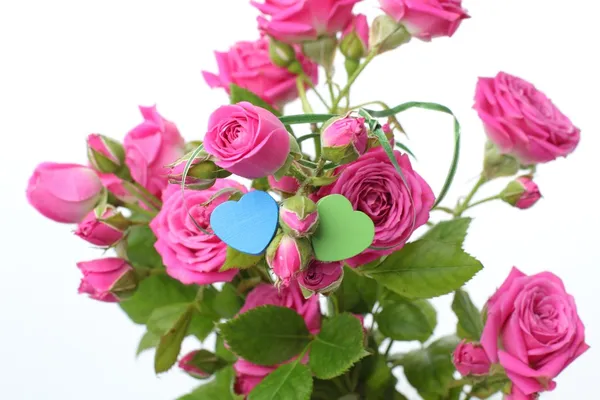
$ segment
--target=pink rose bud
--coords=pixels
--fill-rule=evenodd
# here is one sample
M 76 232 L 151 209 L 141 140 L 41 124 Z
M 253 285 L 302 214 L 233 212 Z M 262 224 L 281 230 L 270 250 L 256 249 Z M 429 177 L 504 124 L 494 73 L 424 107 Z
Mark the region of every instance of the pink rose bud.
M 100 217 L 98 217 L 96 210 L 90 212 L 78 226 L 75 233 L 79 237 L 97 246 L 111 246 L 122 239 L 124 231 L 130 223 L 112 206 L 108 206 Z
M 87 138 L 87 144 L 88 158 L 91 165 L 95 170 L 101 173 L 113 173 L 118 174 L 124 165 L 125 157 L 125 151 L 123 145 L 116 141 L 108 137 L 98 134 L 90 134 Z
M 340 164 L 346 164 L 355 160 L 367 151 L 368 145 L 368 132 L 366 127 L 364 118 L 347 116 L 332 120 L 326 123 L 322 131 L 322 136 L 323 157 L 328 160 Z
M 100 301 L 109 302 L 117 302 L 125 298 L 134 291 L 137 285 L 137 279 L 133 268 L 123 259 L 114 257 L 76 263 L 83 275 L 79 289 L 79 293 L 86 293 L 92 298 Z
M 527 209 L 531 207 L 542 197 L 537 184 L 532 180 L 530 176 L 522 176 L 512 181 L 511 181 L 501 193 L 501 199 L 511 205 L 520 209 Z
M 63 164 L 47 162 L 37 166 L 29 181 L 26 194 L 29 203 L 44 216 L 57 222 L 66 223 L 78 223 L 94 208 L 100 199 L 103 191 L 103 185 L 97 174 L 91 168 L 75 164 Z
M 203 190 L 212 187 L 215 183 L 217 178 L 224 178 L 230 176 L 231 173 L 216 166 L 207 153 L 202 151 L 195 159 L 189 169 L 185 181 L 185 188 L 195 190 Z M 170 169 L 168 175 L 169 183 L 174 184 L 181 185 L 185 169 L 190 155 L 186 155 L 168 166 Z
M 307 197 L 298 195 L 284 200 L 280 208 L 279 220 L 283 231 L 295 237 L 305 237 L 315 232 L 318 224 L 318 216 L 316 203 Z
M 486 375 L 489 373 L 491 364 L 483 348 L 478 344 L 464 340 L 462 340 L 456 348 L 453 354 L 453 363 L 460 374 L 464 376 L 473 375 Z
M 267 249 L 266 256 L 267 263 L 277 277 L 280 283 L 283 287 L 287 287 L 292 279 L 307 265 L 312 255 L 312 247 L 310 241 L 305 238 L 296 238 L 283 234 L 279 234 L 273 240 Z
M 376 17 L 371 26 L 369 34 L 369 48 L 378 48 L 380 53 L 392 50 L 410 41 L 412 37 L 405 27 L 394 20 L 394 19 L 387 15 L 381 15 Z
M 334 262 L 328 263 L 315 260 L 312 260 L 306 269 L 301 272 L 298 277 L 298 282 L 306 299 L 315 293 L 328 294 L 336 290 L 343 280 L 343 262 Z
M 268 182 L 271 189 L 281 194 L 285 194 L 287 195 L 291 194 L 295 194 L 298 189 L 300 184 L 296 178 L 288 176 L 284 176 L 278 180 L 273 176 L 268 176 Z
M 369 48 L 369 27 L 365 14 L 357 14 L 343 32 L 339 47 L 341 52 L 346 58 L 354 60 L 359 60 L 359 59 L 367 56 Z
M 216 355 L 206 350 L 196 350 L 189 353 L 179 360 L 178 365 L 179 367 L 191 376 L 200 379 L 205 379 L 210 377 L 218 370 L 226 365 L 226 362 Z

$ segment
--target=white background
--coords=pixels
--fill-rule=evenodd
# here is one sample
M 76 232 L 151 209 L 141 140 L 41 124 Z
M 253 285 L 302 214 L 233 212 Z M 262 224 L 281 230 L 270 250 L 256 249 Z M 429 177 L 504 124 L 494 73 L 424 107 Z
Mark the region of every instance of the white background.
M 73 227 L 49 222 L 34 211 L 25 200 L 26 181 L 37 163 L 45 160 L 85 163 L 85 136 L 94 131 L 120 138 L 141 119 L 136 106 L 157 103 L 160 113 L 176 123 L 187 140 L 202 138 L 209 112 L 228 100 L 222 91 L 211 91 L 201 78 L 201 69 L 216 70 L 212 50 L 222 50 L 238 40 L 256 38 L 255 11 L 246 0 L 196 1 L 103 0 L 93 1 L 1 0 L 0 5 L 0 193 L 0 247 L 2 254 L 0 285 L 0 399 L 172 399 L 191 390 L 197 382 L 176 370 L 155 378 L 150 352 L 137 359 L 133 355 L 143 328 L 130 323 L 116 305 L 98 303 L 76 294 L 80 276 L 74 262 L 99 257 L 100 253 L 72 234 Z M 558 388 L 543 399 L 594 399 L 599 375 L 597 364 L 600 328 L 597 304 L 600 281 L 598 246 L 598 155 L 600 144 L 598 103 L 599 83 L 597 4 L 588 0 L 505 0 L 499 1 L 464 0 L 473 18 L 464 22 L 454 37 L 423 44 L 415 41 L 374 61 L 353 89 L 354 102 L 381 99 L 393 104 L 414 100 L 444 103 L 456 112 L 463 126 L 462 158 L 454 186 L 446 202 L 450 206 L 471 187 L 480 169 L 484 136 L 478 118 L 471 108 L 476 76 L 491 76 L 502 70 L 529 79 L 546 92 L 583 131 L 578 150 L 567 159 L 541 166 L 536 179 L 545 197 L 532 210 L 520 211 L 500 203 L 474 209 L 470 215 L 475 217 L 466 246 L 486 267 L 467 287 L 480 306 L 516 264 L 527 274 L 549 269 L 562 277 L 569 291 L 575 295 L 591 349 L 558 378 Z M 419 160 L 415 168 L 439 191 L 451 156 L 451 120 L 432 112 L 414 111 L 401 116 Z M 435 334 L 450 333 L 456 321 L 449 309 L 449 298 L 436 299 L 440 324 Z M 376 0 L 365 0 L 359 8 L 374 17 L 378 12 Z M 485 188 L 482 195 L 496 194 L 503 186 L 502 181 Z

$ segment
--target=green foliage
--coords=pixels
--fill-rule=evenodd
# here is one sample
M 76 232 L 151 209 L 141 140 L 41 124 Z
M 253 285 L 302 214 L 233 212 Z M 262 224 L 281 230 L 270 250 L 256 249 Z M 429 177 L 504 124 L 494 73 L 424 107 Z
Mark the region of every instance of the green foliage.
M 166 372 L 174 365 L 180 352 L 182 342 L 186 335 L 192 318 L 192 309 L 188 308 L 185 312 L 181 314 L 166 333 L 162 335 L 156 350 L 154 362 L 154 368 L 156 373 Z
M 237 294 L 236 288 L 230 283 L 226 283 L 223 287 L 221 291 L 217 293 L 213 302 L 212 308 L 220 317 L 225 318 L 231 318 L 235 316 L 239 311 L 243 305 L 243 301 L 241 297 Z
M 310 398 L 313 386 L 312 376 L 310 370 L 307 366 L 296 361 L 291 363 L 280 366 L 263 380 L 259 385 L 254 388 L 248 397 L 248 400 L 309 400 Z
M 480 339 L 483 329 L 483 323 L 480 312 L 471 300 L 467 292 L 461 289 L 460 289 L 455 292 L 452 304 L 452 309 L 458 318 L 457 329 L 457 333 L 459 337 L 477 341 Z
M 433 240 L 461 246 L 465 240 L 468 228 L 472 219 L 467 217 L 464 217 L 440 222 L 433 227 L 423 235 L 421 239 Z
M 372 279 L 356 273 L 354 269 L 348 267 L 344 267 L 344 279 L 335 294 L 338 300 L 339 312 L 345 311 L 358 314 L 365 314 L 371 312 L 377 300 L 379 287 L 376 281 Z
M 144 351 L 156 347 L 158 344 L 161 336 L 149 331 L 147 331 L 141 338 L 136 351 L 136 355 L 140 354 Z
M 226 348 L 222 336 L 218 335 L 216 340 L 215 349 L 215 354 L 225 360 L 231 363 L 235 362 L 237 359 L 236 355 Z
M 416 340 L 424 343 L 433 333 L 437 322 L 436 309 L 426 300 L 409 300 L 398 296 L 394 296 L 394 300 L 383 305 L 382 311 L 376 315 L 376 321 L 379 329 L 385 336 L 395 340 L 405 341 Z
M 196 352 L 189 362 L 192 365 L 205 373 L 207 377 L 213 374 L 228 365 L 228 362 L 217 355 L 207 350 L 201 349 Z
M 364 334 L 362 326 L 359 320 L 355 317 L 349 314 L 345 313 L 324 321 L 320 331 L 313 341 L 311 348 L 309 364 L 315 376 L 321 379 L 330 379 L 339 375 L 346 371 L 357 361 L 368 354 L 363 348 Z
M 227 250 L 226 259 L 224 264 L 219 271 L 224 271 L 235 268 L 240 269 L 244 269 L 252 267 L 256 265 L 264 256 L 258 256 L 242 253 L 235 249 L 231 247 L 227 246 Z
M 240 87 L 234 84 L 230 84 L 230 100 L 232 104 L 238 103 L 244 101 L 248 102 L 254 105 L 268 110 L 277 116 L 279 116 L 282 114 L 276 110 L 264 100 L 254 93 L 246 89 Z
M 190 308 L 188 303 L 178 303 L 161 307 L 154 310 L 149 317 L 146 325 L 148 330 L 156 335 L 161 336 L 171 329 L 179 318 Z
M 148 225 L 134 225 L 129 228 L 127 236 L 127 243 L 126 252 L 129 262 L 134 266 L 152 268 L 159 268 L 163 266 L 162 259 L 155 249 L 154 245 L 156 241 L 156 237 Z
M 251 187 L 253 189 L 264 191 L 269 191 L 270 187 L 268 180 L 266 177 L 262 177 L 264 178 L 260 178 L 252 180 Z
M 288 308 L 268 305 L 252 309 L 240 315 L 229 321 L 219 325 L 220 331 L 232 351 L 247 360 L 260 365 L 273 365 L 287 361 L 304 349 L 311 340 L 311 336 L 302 317 L 293 310 Z
M 243 396 L 236 395 L 233 390 L 235 375 L 232 367 L 226 367 L 217 372 L 215 379 L 199 387 L 192 392 L 179 398 L 178 400 L 243 400 Z

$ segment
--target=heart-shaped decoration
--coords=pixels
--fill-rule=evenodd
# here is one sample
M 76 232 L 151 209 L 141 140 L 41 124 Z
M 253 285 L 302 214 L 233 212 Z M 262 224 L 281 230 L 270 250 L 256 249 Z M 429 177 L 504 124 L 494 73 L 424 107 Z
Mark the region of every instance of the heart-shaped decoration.
M 319 219 L 319 225 L 312 239 L 313 249 L 317 260 L 327 262 L 341 261 L 359 254 L 372 244 L 375 232 L 374 223 L 367 215 L 359 211 L 354 211 L 349 200 L 342 195 L 334 194 L 325 197 L 318 201 L 317 208 Z
M 210 218 L 210 224 L 215 234 L 224 242 L 231 247 L 243 253 L 258 255 L 264 251 L 274 237 L 278 223 L 278 204 L 267 192 L 257 190 L 248 193 L 241 197 L 239 201 L 228 201 L 221 204 L 212 211 Z

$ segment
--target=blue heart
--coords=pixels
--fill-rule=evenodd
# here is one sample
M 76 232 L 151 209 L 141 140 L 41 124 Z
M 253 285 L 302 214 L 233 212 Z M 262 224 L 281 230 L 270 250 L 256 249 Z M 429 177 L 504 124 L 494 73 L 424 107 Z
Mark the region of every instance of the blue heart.
M 215 234 L 224 242 L 231 247 L 243 253 L 254 255 L 259 255 L 266 249 L 275 234 L 278 223 L 278 204 L 270 195 L 263 191 L 251 191 L 243 196 L 237 201 L 228 201 L 221 204 L 212 211 L 210 219 L 211 226 Z

